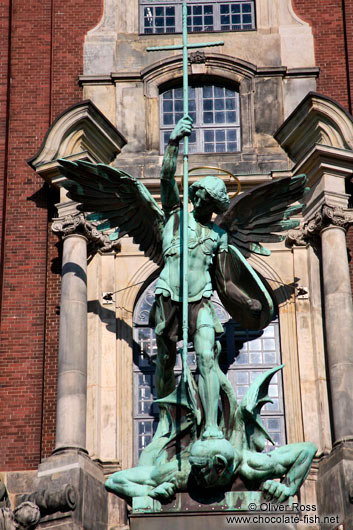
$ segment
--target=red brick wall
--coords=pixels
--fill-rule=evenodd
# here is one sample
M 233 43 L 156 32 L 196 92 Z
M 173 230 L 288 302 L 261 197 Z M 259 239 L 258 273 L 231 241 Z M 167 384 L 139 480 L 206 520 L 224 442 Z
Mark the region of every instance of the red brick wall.
M 26 160 L 36 153 L 52 120 L 68 106 L 82 99 L 81 91 L 76 80 L 82 71 L 84 34 L 99 22 L 102 12 L 102 0 L 92 0 L 87 10 L 87 1 L 64 2 L 56 0 L 12 0 L 11 4 L 3 1 L 0 14 L 1 37 L 0 72 L 5 75 L 10 63 L 11 87 L 9 92 L 6 75 L 0 86 L 0 141 L 1 183 L 0 194 L 1 208 L 6 207 L 1 218 L 3 242 L 1 260 L 3 267 L 1 280 L 2 314 L 0 341 L 0 469 L 36 469 L 41 456 L 49 454 L 53 447 L 55 420 L 55 397 L 58 317 L 55 310 L 59 302 L 58 275 L 51 272 L 52 262 L 56 252 L 54 235 L 48 238 L 48 205 L 52 200 L 41 179 L 26 165 Z M 11 41 L 8 47 L 7 34 L 11 19 Z M 43 388 L 44 373 L 47 382 Z M 42 427 L 42 411 L 43 399 L 44 403 Z
M 298 16 L 312 26 L 314 38 L 316 63 L 320 68 L 320 75 L 317 85 L 317 91 L 334 99 L 350 111 L 350 99 L 349 80 L 347 75 L 346 44 L 351 54 L 350 65 L 353 66 L 353 36 L 352 29 L 353 15 L 352 11 L 353 5 L 353 0 L 320 0 L 292 0 L 294 9 Z M 344 14 L 342 7 L 346 3 L 346 33 Z M 348 36 L 345 43 L 345 32 Z

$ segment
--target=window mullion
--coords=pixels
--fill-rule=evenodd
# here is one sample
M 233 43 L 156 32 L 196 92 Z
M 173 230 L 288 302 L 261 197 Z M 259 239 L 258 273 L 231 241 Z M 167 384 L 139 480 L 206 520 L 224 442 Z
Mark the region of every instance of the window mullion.
M 176 32 L 178 33 L 182 33 L 182 4 L 180 3 L 176 3 L 175 6 L 175 18 Z
M 214 23 L 214 31 L 220 31 L 220 6 L 218 2 L 217 1 L 214 5 L 214 15 L 213 19 Z
M 197 151 L 200 152 L 204 152 L 203 146 L 202 127 L 202 86 L 195 87 L 196 110 L 196 128 L 197 126 L 196 137 Z

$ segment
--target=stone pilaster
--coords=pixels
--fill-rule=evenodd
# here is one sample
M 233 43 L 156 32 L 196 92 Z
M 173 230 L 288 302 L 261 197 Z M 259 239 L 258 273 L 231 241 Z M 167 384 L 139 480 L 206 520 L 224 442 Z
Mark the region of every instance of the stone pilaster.
M 310 244 L 317 249 L 321 248 L 322 274 L 324 297 L 325 319 L 325 331 L 331 395 L 331 403 L 333 415 L 333 440 L 335 444 L 348 440 L 353 440 L 353 416 L 352 412 L 353 392 L 353 313 L 352 296 L 345 235 L 345 229 L 353 220 L 353 215 L 340 208 L 324 204 L 316 214 L 299 229 L 289 231 L 287 238 L 287 244 L 300 246 Z
M 346 244 L 346 229 L 353 220 L 353 215 L 341 208 L 324 204 L 314 217 L 308 221 L 299 229 L 289 231 L 287 239 L 287 245 L 305 245 L 310 244 L 321 251 L 322 275 L 324 302 L 326 347 L 330 386 L 330 396 L 332 415 L 333 450 L 330 455 L 320 462 L 317 487 L 317 495 L 319 508 L 322 514 L 339 515 L 341 520 L 350 528 L 353 523 L 353 511 L 349 493 L 353 478 L 353 414 L 352 410 L 353 396 L 353 315 L 352 295 Z

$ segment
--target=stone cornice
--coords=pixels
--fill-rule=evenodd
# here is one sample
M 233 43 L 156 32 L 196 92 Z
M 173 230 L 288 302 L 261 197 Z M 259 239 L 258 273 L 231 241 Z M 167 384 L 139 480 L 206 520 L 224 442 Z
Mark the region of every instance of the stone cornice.
M 120 241 L 111 241 L 108 235 L 97 230 L 95 223 L 87 221 L 86 216 L 81 212 L 76 214 L 75 214 L 53 219 L 52 227 L 52 231 L 58 235 L 64 237 L 75 234 L 83 235 L 88 240 L 88 250 L 91 254 L 99 250 L 104 253 L 120 250 Z
M 286 239 L 286 244 L 288 247 L 297 246 L 305 246 L 311 243 L 313 247 L 318 247 L 320 243 L 320 234 L 323 229 L 330 227 L 339 227 L 346 230 L 353 221 L 353 213 L 344 209 L 326 204 L 323 204 L 320 209 L 313 218 L 307 221 L 298 229 L 289 230 Z

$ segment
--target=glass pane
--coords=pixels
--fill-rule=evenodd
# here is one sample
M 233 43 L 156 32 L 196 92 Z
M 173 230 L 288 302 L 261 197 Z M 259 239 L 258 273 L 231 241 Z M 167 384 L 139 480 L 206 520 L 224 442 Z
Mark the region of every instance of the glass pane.
M 236 383 L 239 384 L 249 384 L 249 374 L 248 372 L 238 371 L 236 373 Z
M 169 125 L 173 124 L 173 114 L 171 113 L 164 113 L 163 116 L 163 124 L 165 125 Z
M 280 420 L 276 418 L 274 419 L 268 419 L 267 422 L 267 426 L 268 430 L 273 431 L 279 431 L 280 429 Z
M 238 4 L 232 4 L 231 7 L 231 12 L 234 13 L 240 13 L 240 5 Z
M 275 340 L 273 339 L 263 339 L 263 345 L 264 349 L 269 350 L 275 350 L 276 345 L 275 344 Z
M 203 115 L 204 122 L 205 124 L 209 123 L 213 123 L 213 113 L 211 112 L 204 112 Z
M 227 111 L 226 114 L 226 123 L 236 123 L 236 113 L 232 111 Z
M 220 124 L 225 122 L 225 113 L 223 112 L 216 112 L 215 115 L 215 122 L 216 124 Z
M 216 98 L 219 97 L 223 98 L 224 96 L 224 89 L 223 87 L 215 86 L 214 89 L 214 94 Z
M 261 350 L 262 348 L 262 346 L 261 339 L 257 339 L 249 342 L 249 350 Z
M 276 362 L 276 352 L 265 352 L 264 355 L 264 363 L 267 364 L 275 364 Z
M 175 103 L 175 111 L 178 112 L 182 112 L 183 110 L 183 100 L 176 100 Z
M 226 109 L 229 110 L 235 110 L 236 108 L 235 100 L 234 96 L 232 97 L 227 96 L 229 97 L 226 100 Z
M 262 364 L 262 357 L 261 353 L 255 352 L 250 352 L 250 363 L 253 364 Z
M 171 100 L 167 100 L 163 101 L 163 111 L 166 112 L 172 112 L 173 110 L 173 105 Z
M 203 102 L 203 109 L 206 110 L 213 110 L 213 100 L 211 99 L 204 99 Z
M 248 353 L 245 351 L 241 352 L 240 353 L 236 359 L 237 364 L 248 364 Z
M 226 147 L 225 144 L 217 143 L 216 146 L 216 152 L 221 153 L 226 151 Z
M 225 106 L 225 102 L 224 99 L 215 99 L 215 109 L 218 110 L 224 110 Z
M 214 140 L 214 131 L 212 130 L 208 130 L 204 131 L 204 138 L 205 142 L 213 142 Z
M 227 152 L 234 152 L 238 151 L 238 147 L 236 143 L 228 143 L 227 146 Z
M 215 152 L 214 147 L 214 143 L 205 143 L 204 145 L 204 149 L 205 153 Z
M 278 386 L 276 385 L 270 385 L 269 388 L 269 396 L 272 397 L 278 397 Z
M 234 129 L 229 129 L 231 130 L 227 130 L 227 141 L 229 142 L 234 141 L 232 142 L 236 141 L 236 130 Z
M 219 142 L 225 142 L 225 131 L 223 130 L 216 130 L 216 141 Z

